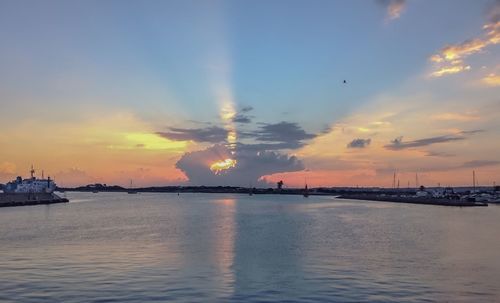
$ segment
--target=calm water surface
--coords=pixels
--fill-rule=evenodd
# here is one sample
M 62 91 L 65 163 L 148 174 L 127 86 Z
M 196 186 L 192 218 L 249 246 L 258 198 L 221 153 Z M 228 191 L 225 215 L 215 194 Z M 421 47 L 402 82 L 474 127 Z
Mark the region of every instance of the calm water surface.
M 424 301 L 473 302 L 500 302 L 500 205 L 481 208 L 459 208 L 338 200 L 329 197 L 259 196 L 203 194 L 148 194 L 128 195 L 124 193 L 68 193 L 71 203 L 58 205 L 9 208 L 0 209 L 0 302 L 135 302 L 158 301 L 197 302 L 271 302 L 286 301 L 309 302 L 330 301 L 337 302 L 420 302 Z

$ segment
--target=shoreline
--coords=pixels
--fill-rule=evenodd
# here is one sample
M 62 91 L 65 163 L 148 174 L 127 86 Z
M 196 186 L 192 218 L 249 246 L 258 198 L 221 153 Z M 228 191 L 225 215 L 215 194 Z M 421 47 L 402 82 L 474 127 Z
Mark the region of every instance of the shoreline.
M 312 190 L 307 193 L 308 196 L 325 196 L 336 197 L 340 199 L 346 199 L 385 202 L 415 204 L 460 207 L 481 207 L 488 206 L 487 202 L 478 202 L 455 199 L 451 199 L 430 197 L 419 197 L 403 195 L 395 195 L 395 191 L 381 192 L 362 192 L 336 191 L 318 191 Z M 225 194 L 262 195 L 304 195 L 304 189 L 284 189 L 278 190 L 270 188 L 264 189 L 256 189 L 228 187 L 190 187 L 188 188 L 165 188 L 161 189 L 157 188 L 138 189 L 134 189 L 135 193 L 192 193 L 219 194 Z M 102 190 L 96 191 L 77 189 L 65 189 L 65 191 L 72 192 L 85 192 L 90 193 L 109 192 L 118 193 L 116 192 L 126 193 L 129 191 L 125 189 Z M 409 191 L 404 193 L 411 194 Z

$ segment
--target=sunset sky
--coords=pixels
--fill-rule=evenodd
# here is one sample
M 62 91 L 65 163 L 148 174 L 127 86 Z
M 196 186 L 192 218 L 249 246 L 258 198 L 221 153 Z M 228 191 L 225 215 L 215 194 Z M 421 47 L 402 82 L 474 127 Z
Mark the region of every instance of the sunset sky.
M 471 185 L 473 169 L 481 186 L 500 182 L 500 0 L 456 0 L 422 1 L 415 0 L 283 1 L 38 1 L 0 0 L 0 183 L 5 183 L 18 175 L 27 176 L 31 165 L 54 177 L 60 187 L 98 183 L 127 185 L 132 178 L 136 186 L 165 185 L 224 185 L 261 186 L 283 180 L 286 186 L 333 186 L 391 186 L 395 171 L 402 187 L 415 186 L 415 173 L 423 185 Z

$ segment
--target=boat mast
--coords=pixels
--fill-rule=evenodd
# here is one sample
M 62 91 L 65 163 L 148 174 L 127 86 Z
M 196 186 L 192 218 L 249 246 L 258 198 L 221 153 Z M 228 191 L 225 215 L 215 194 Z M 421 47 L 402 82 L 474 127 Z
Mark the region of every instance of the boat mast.
M 473 169 L 473 189 L 475 193 L 476 190 L 476 179 L 475 172 Z
M 303 195 L 304 197 L 308 197 L 309 195 L 308 189 L 307 180 L 308 179 L 304 178 L 305 184 Z

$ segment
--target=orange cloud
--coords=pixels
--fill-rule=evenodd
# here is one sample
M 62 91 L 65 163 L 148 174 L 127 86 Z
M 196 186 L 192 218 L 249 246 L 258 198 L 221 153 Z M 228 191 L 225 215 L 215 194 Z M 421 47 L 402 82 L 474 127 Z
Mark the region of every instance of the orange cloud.
M 378 4 L 379 4 L 386 9 L 387 16 L 386 17 L 386 21 L 389 21 L 394 20 L 400 18 L 401 15 L 406 5 L 406 0 L 377 0 Z
M 491 140 L 493 129 L 498 129 L 496 119 L 492 119 L 499 106 L 482 99 L 471 105 L 469 96 L 456 96 L 445 100 L 426 93 L 408 96 L 382 96 L 359 108 L 350 115 L 337 122 L 328 133 L 317 137 L 297 152 L 298 157 L 302 158 L 307 170 L 290 173 L 275 174 L 266 176 L 268 182 L 283 180 L 287 186 L 303 187 L 305 178 L 310 187 L 325 186 L 391 186 L 395 170 L 402 185 L 407 186 L 408 180 L 414 187 L 415 173 L 419 175 L 420 183 L 426 185 L 444 184 L 463 185 L 470 175 L 471 167 L 478 168 L 482 164 L 497 160 L 498 142 Z M 498 166 L 481 166 L 481 175 L 483 180 L 498 180 Z M 369 148 L 351 149 L 348 144 L 357 138 L 370 139 Z M 404 136 L 403 147 L 393 151 L 385 147 L 397 136 Z M 484 133 L 478 130 L 485 128 Z
M 495 74 L 496 73 L 492 73 L 488 75 L 481 79 L 481 82 L 486 85 L 489 86 L 495 87 L 500 86 L 500 76 Z
M 480 51 L 490 44 L 489 43 L 488 40 L 476 39 L 468 40 L 460 44 L 453 45 L 449 45 L 445 47 L 441 50 L 440 54 L 434 55 L 441 57 L 445 61 L 449 61 L 458 60 L 469 55 L 476 53 Z
M 469 65 L 465 66 L 461 65 L 451 65 L 453 66 L 448 66 L 442 67 L 439 69 L 431 73 L 431 76 L 434 77 L 441 77 L 445 75 L 460 73 L 460 72 L 470 70 L 471 67 Z
M 398 19 L 404 9 L 405 5 L 405 1 L 403 0 L 398 0 L 394 1 L 391 1 L 387 9 L 388 18 L 391 20 Z
M 487 24 L 482 28 L 487 31 L 488 42 L 492 44 L 496 44 L 500 43 L 500 20 L 499 22 Z
M 457 44 L 448 45 L 443 48 L 437 53 L 430 56 L 429 60 L 435 64 L 434 69 L 436 70 L 429 74 L 433 77 L 440 77 L 446 75 L 459 73 L 470 69 L 470 66 L 463 63 L 463 60 L 469 56 L 481 52 L 490 45 L 494 45 L 500 43 L 500 22 L 498 16 L 500 13 L 498 13 L 500 5 L 496 5 L 495 10 L 497 11 L 487 24 L 483 26 L 484 33 L 481 37 L 467 40 L 461 43 Z
M 439 63 L 444 61 L 444 58 L 439 54 L 435 54 L 430 57 L 429 58 L 430 61 L 434 62 Z
M 479 120 L 479 116 L 472 113 L 443 113 L 435 115 L 432 117 L 434 120 L 445 121 L 464 121 L 462 122 Z
M 5 134 L 5 140 L 10 144 L 2 145 L 1 158 L 8 160 L 11 164 L 0 163 L 0 183 L 9 181 L 12 177 L 12 172 L 25 176 L 31 164 L 40 170 L 44 169 L 46 174 L 56 178 L 57 182 L 67 186 L 80 185 L 89 182 L 128 185 L 131 178 L 137 186 L 157 184 L 176 183 L 185 180 L 184 174 L 175 168 L 175 163 L 180 155 L 188 149 L 191 143 L 180 141 L 172 141 L 155 134 L 155 127 L 131 113 L 125 112 L 118 112 L 110 115 L 101 115 L 93 113 L 91 117 L 70 121 L 63 120 L 43 121 L 33 120 L 25 122 L 21 122 L 14 128 Z M 34 132 L 31 130 L 44 128 L 44 132 Z M 33 153 L 33 146 L 36 146 L 36 153 Z

